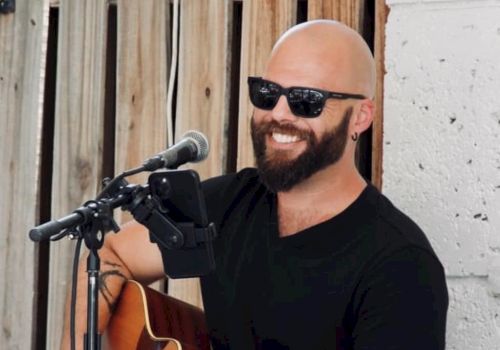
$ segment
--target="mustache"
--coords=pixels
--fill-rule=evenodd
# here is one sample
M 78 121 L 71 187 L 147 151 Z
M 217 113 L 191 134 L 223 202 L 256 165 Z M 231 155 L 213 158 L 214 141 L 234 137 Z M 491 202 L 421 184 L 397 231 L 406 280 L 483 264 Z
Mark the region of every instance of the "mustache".
M 301 139 L 308 140 L 314 140 L 314 135 L 312 131 L 306 130 L 301 129 L 290 123 L 280 123 L 275 120 L 272 120 L 268 122 L 263 122 L 257 123 L 253 120 L 252 120 L 255 130 L 258 134 L 270 134 L 274 132 L 296 136 Z

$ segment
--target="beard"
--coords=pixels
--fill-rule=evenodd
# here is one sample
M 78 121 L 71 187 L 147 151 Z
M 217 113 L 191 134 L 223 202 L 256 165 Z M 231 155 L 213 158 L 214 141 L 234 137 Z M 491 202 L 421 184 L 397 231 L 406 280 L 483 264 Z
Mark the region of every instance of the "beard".
M 251 123 L 251 134 L 255 158 L 259 175 L 262 181 L 271 192 L 286 192 L 302 181 L 328 166 L 336 163 L 342 156 L 346 146 L 349 121 L 353 112 L 353 107 L 347 108 L 339 125 L 328 131 L 319 139 L 309 130 L 302 130 L 291 124 L 281 124 L 274 120 L 268 123 L 255 123 L 253 117 Z M 266 136 L 273 132 L 277 132 L 297 136 L 306 142 L 306 149 L 296 158 L 291 159 L 287 150 L 278 150 L 268 151 L 266 147 Z

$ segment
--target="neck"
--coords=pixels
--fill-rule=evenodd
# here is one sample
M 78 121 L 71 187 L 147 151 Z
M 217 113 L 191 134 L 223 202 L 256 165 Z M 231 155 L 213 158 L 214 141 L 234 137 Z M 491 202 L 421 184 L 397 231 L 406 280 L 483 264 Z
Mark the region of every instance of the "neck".
M 278 206 L 278 212 L 280 228 L 280 234 L 283 236 L 292 234 L 319 223 L 340 213 L 353 203 L 366 186 L 366 182 L 359 173 L 354 165 L 348 166 L 337 163 L 314 174 L 310 177 L 286 192 L 280 192 L 277 194 Z
M 297 204 L 301 202 L 312 201 L 324 198 L 329 205 L 337 197 L 352 193 L 359 195 L 366 185 L 366 182 L 360 174 L 355 166 L 345 166 L 337 163 L 319 171 L 300 183 L 296 185 L 288 191 L 284 192 L 278 192 L 277 196 L 279 201 L 289 204 L 293 203 Z M 336 195 L 332 199 L 332 194 Z

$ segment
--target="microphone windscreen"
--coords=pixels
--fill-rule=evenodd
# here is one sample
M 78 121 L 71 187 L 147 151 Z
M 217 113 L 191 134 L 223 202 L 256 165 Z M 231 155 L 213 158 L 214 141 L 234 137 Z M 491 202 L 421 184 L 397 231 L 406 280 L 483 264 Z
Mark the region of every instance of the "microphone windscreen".
M 207 158 L 209 151 L 209 144 L 207 139 L 205 135 L 202 133 L 198 131 L 194 130 L 188 130 L 182 137 L 182 139 L 188 138 L 190 139 L 196 144 L 197 148 L 197 153 L 196 158 L 191 162 L 199 162 Z

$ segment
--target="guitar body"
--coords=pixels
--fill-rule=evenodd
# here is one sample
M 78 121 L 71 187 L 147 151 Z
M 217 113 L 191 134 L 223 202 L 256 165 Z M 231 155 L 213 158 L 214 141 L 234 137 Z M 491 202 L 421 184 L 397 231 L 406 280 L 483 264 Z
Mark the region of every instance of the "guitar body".
M 194 306 L 144 286 L 134 281 L 128 281 L 121 294 L 115 311 L 107 328 L 104 338 L 105 349 L 119 350 L 210 350 L 210 344 L 203 311 Z

